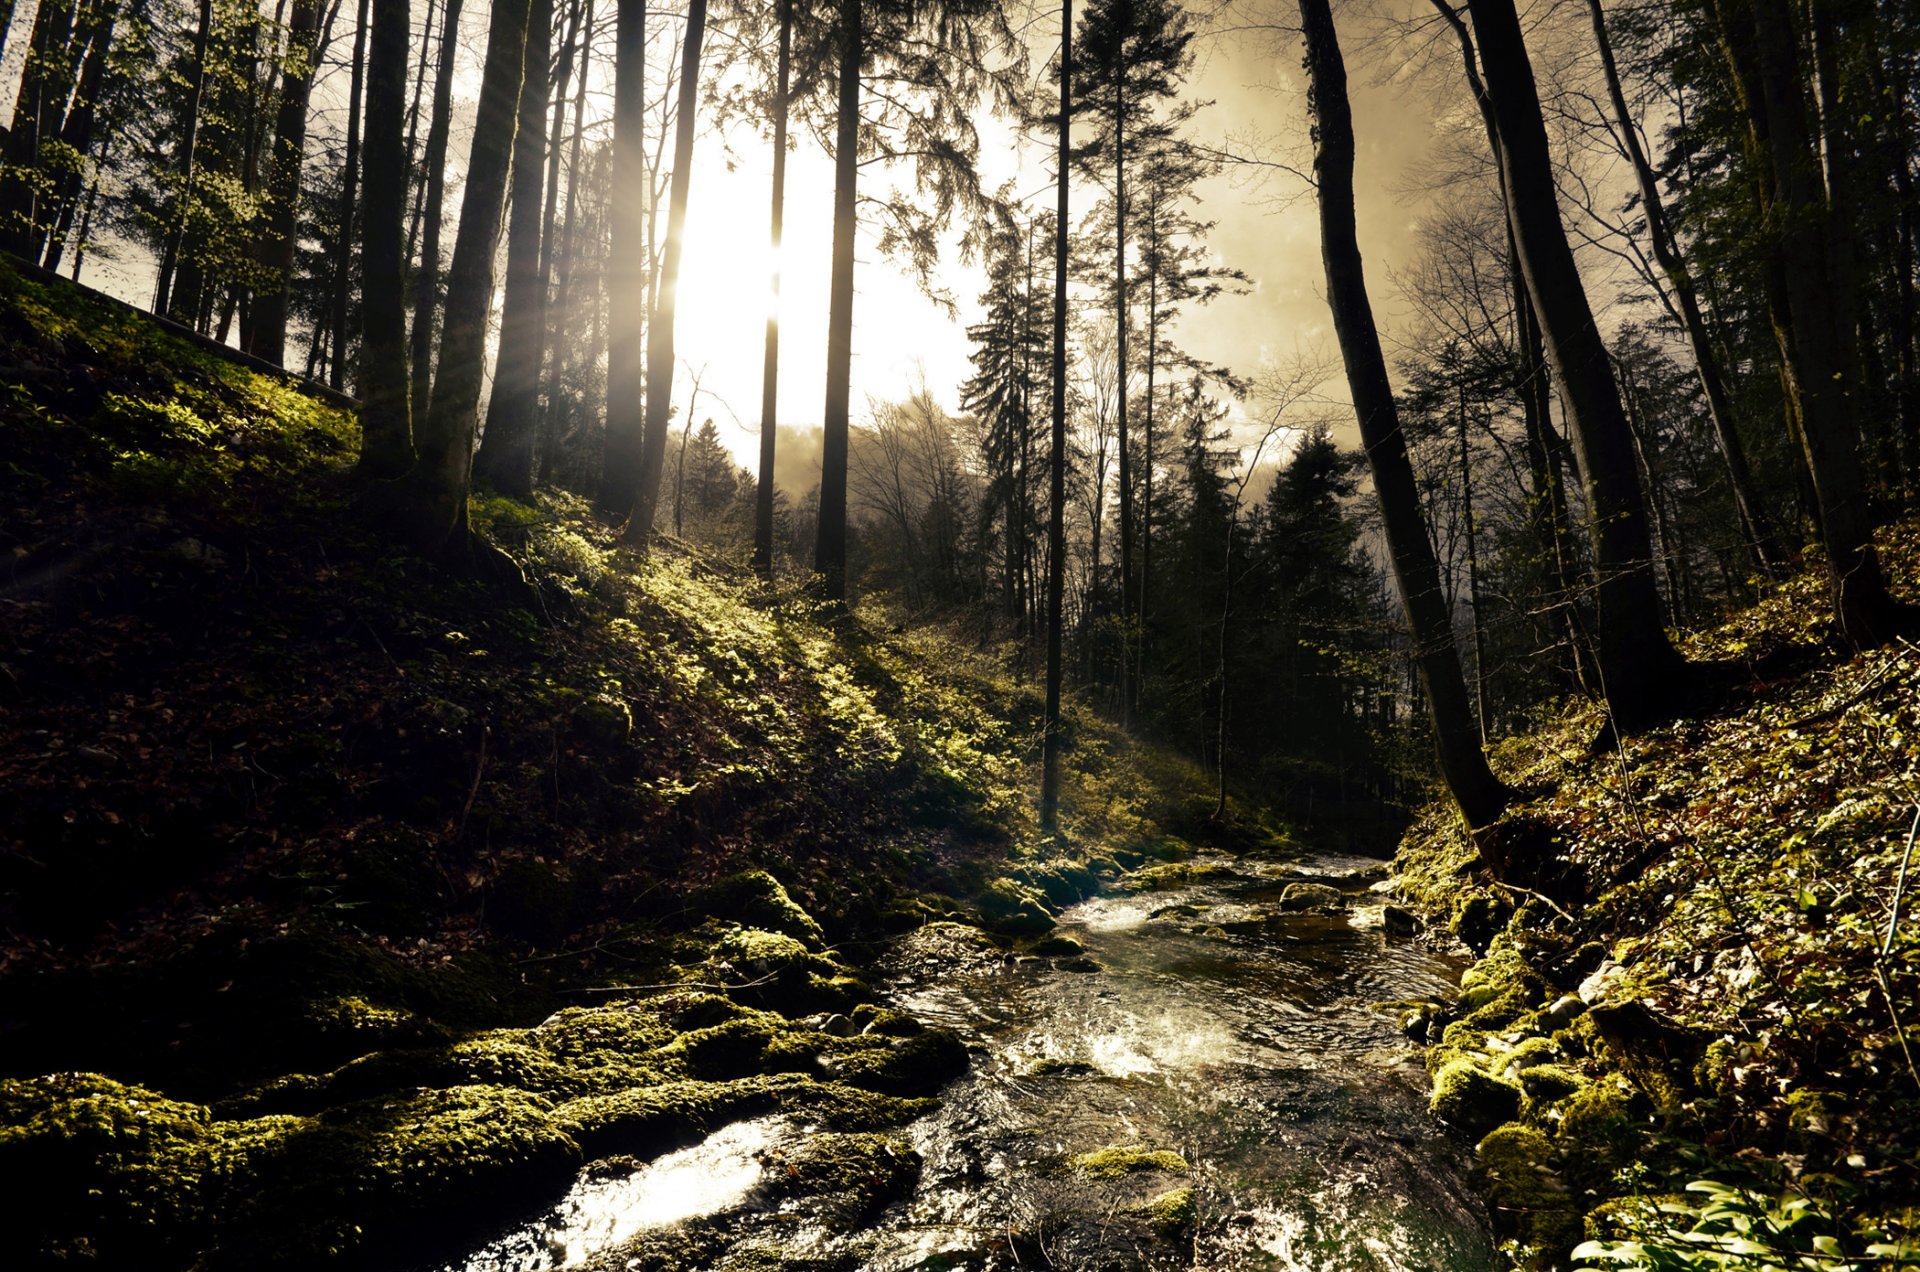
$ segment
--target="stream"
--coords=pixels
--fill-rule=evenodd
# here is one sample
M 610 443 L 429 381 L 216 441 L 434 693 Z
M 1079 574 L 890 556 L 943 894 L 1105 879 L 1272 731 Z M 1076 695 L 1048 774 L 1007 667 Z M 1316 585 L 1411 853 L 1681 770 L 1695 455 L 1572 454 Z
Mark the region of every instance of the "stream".
M 647 1229 L 698 1215 L 739 1214 L 742 1231 L 795 1257 L 883 1272 L 1014 1269 L 1275 1269 L 1305 1272 L 1469 1272 L 1494 1264 L 1483 1208 L 1466 1178 L 1471 1155 L 1428 1117 L 1418 1053 L 1373 1001 L 1453 996 L 1464 963 L 1383 931 L 1379 899 L 1366 889 L 1380 863 L 1329 854 L 1297 860 L 1200 856 L 1189 885 L 1135 895 L 1106 893 L 1066 910 L 1056 933 L 1084 944 L 1085 957 L 1011 957 L 953 926 L 935 925 L 895 940 L 879 963 L 885 998 L 926 1022 L 958 1031 L 974 1054 L 969 1073 L 946 1089 L 938 1110 L 899 1132 L 924 1158 L 916 1190 L 850 1234 L 754 1202 L 762 1161 L 805 1131 L 777 1118 L 739 1124 L 611 1182 L 588 1168 L 573 1192 L 544 1216 L 446 1268 L 446 1272 L 535 1272 L 567 1266 Z M 1340 913 L 1282 913 L 1277 904 L 1286 885 L 1306 880 L 1333 884 L 1347 896 Z M 1172 1151 L 1185 1161 L 1108 1155 L 1108 1173 L 1072 1159 L 1108 1148 Z M 1152 1222 L 1152 1203 L 1190 1203 L 1191 1220 L 1177 1227 Z

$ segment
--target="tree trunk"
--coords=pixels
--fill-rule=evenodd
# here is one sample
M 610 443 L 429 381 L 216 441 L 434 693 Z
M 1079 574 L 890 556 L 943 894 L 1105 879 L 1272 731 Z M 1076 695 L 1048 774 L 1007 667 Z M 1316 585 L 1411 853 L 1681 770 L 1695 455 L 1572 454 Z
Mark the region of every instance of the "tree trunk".
M 502 493 L 521 500 L 530 500 L 533 492 L 533 453 L 539 405 L 540 372 L 545 340 L 545 288 L 540 271 L 547 96 L 553 20 L 552 0 L 531 0 L 516 136 L 513 153 L 505 286 L 497 359 L 485 430 L 474 464 L 479 475 Z
M 1642 146 L 1636 123 L 1628 108 L 1607 30 L 1601 0 L 1587 0 L 1606 84 L 1623 147 L 1636 176 L 1653 257 L 1674 292 L 1715 433 L 1724 460 L 1742 536 L 1755 565 L 1765 574 L 1778 575 L 1786 565 L 1786 555 L 1756 494 L 1748 462 L 1735 425 L 1733 409 L 1722 368 L 1702 312 L 1693 279 L 1669 226 L 1655 173 Z
M 777 75 L 772 110 L 773 138 L 773 166 L 770 217 L 770 237 L 773 265 L 771 273 L 769 307 L 765 325 L 758 481 L 756 494 L 753 566 L 763 579 L 772 580 L 780 316 L 778 307 L 781 285 L 780 255 L 783 237 L 784 195 L 791 66 L 792 0 L 778 0 L 778 50 Z
M 613 117 L 612 188 L 627 194 L 611 200 L 609 249 L 607 267 L 609 343 L 605 414 L 605 450 L 600 500 L 603 511 L 616 520 L 625 517 L 632 508 L 639 484 L 644 418 L 641 341 L 648 301 L 646 282 L 648 263 L 641 193 L 646 179 L 644 77 L 646 0 L 617 0 L 616 54 Z
M 838 603 L 846 599 L 847 491 L 857 197 L 860 72 L 863 44 L 861 0 L 844 0 L 839 34 L 838 105 L 835 151 L 834 226 L 831 261 L 823 451 L 815 566 L 825 598 Z
M 675 364 L 675 313 L 692 163 L 699 76 L 707 7 L 706 0 L 690 0 L 681 61 L 667 230 L 659 278 L 659 290 L 647 333 L 646 396 L 645 430 L 633 510 L 622 538 L 627 542 L 645 546 L 652 536 L 663 474 Z
M 329 378 L 329 386 L 338 391 L 344 390 L 347 358 L 351 343 L 347 338 L 351 279 L 350 265 L 357 208 L 357 185 L 359 181 L 363 87 L 365 72 L 365 50 L 368 34 L 369 0 L 358 0 L 352 66 L 343 191 L 340 205 L 339 238 L 336 251 L 334 289 L 332 300 L 332 328 L 336 336 Z
M 200 0 L 194 74 L 186 117 L 186 127 L 179 151 L 180 191 L 173 211 L 157 279 L 154 313 L 164 317 L 175 317 L 172 290 L 183 238 L 193 199 L 199 119 L 205 91 L 207 52 L 212 16 L 212 0 Z
M 438 49 L 438 65 L 423 164 L 426 185 L 410 341 L 410 414 L 415 423 L 425 422 L 430 406 L 441 265 L 440 243 L 443 221 L 446 161 L 450 130 L 452 85 L 462 0 L 446 0 L 442 32 Z
M 407 60 L 412 38 L 408 0 L 373 0 L 368 73 L 365 200 L 363 214 L 360 389 L 363 447 L 359 470 L 364 477 L 397 478 L 415 462 L 409 409 L 403 239 L 408 183 L 403 129 L 407 88 Z
M 1686 666 L 1666 635 L 1654 574 L 1648 516 L 1637 476 L 1634 453 L 1617 386 L 1559 216 L 1551 157 L 1531 70 L 1512 0 L 1469 0 L 1494 117 L 1513 231 L 1528 289 L 1574 433 L 1588 499 L 1595 558 L 1599 664 L 1613 724 L 1618 731 L 1633 732 L 1670 718 L 1677 708 Z
M 1797 41 L 1784 0 L 1715 0 L 1723 44 L 1748 118 L 1748 156 L 1761 178 L 1759 194 L 1764 221 L 1773 231 L 1763 236 L 1769 306 L 1807 476 L 1813 488 L 1818 521 L 1828 553 L 1830 589 L 1836 620 L 1844 639 L 1857 648 L 1875 647 L 1893 638 L 1905 622 L 1904 609 L 1889 595 L 1872 540 L 1873 523 L 1858 451 L 1853 317 L 1836 302 L 1845 289 L 1831 275 L 1837 256 L 1828 239 L 1845 228 L 1832 225 L 1804 106 Z
M 1480 741 L 1483 746 L 1489 741 L 1492 726 L 1487 681 L 1485 628 L 1481 603 L 1477 535 L 1473 502 L 1473 485 L 1469 443 L 1466 391 L 1463 383 L 1458 390 L 1458 461 L 1460 474 L 1472 646 L 1474 655 L 1474 701 Z
M 57 187 L 39 219 L 46 225 L 46 255 L 43 264 L 50 272 L 57 272 L 69 228 L 87 176 L 85 158 L 94 148 L 98 100 L 106 82 L 113 41 L 121 16 L 119 0 L 107 0 L 96 8 L 87 38 L 85 60 L 77 82 L 73 102 L 61 126 L 60 139 L 76 162 L 71 170 L 63 173 Z M 132 15 L 136 22 L 143 17 L 144 0 L 136 0 Z
M 494 0 L 474 133 L 455 244 L 449 270 L 447 298 L 434 390 L 425 422 L 418 426 L 419 459 L 411 475 L 417 545 L 429 553 L 463 549 L 467 536 L 467 506 L 473 443 L 486 354 L 488 315 L 494 283 L 494 260 L 499 239 L 514 144 L 530 6 L 527 0 Z
M 1068 235 L 1070 231 L 1069 183 L 1071 96 L 1072 0 L 1061 0 L 1061 48 L 1058 62 L 1060 87 L 1056 160 L 1056 204 L 1051 384 L 1050 494 L 1046 588 L 1047 650 L 1041 791 L 1039 817 L 1043 832 L 1057 835 L 1061 737 L 1060 712 L 1063 665 L 1063 609 L 1065 572 L 1066 368 Z
M 248 352 L 278 366 L 284 363 L 286 333 L 297 242 L 297 215 L 312 82 L 317 64 L 316 43 L 320 13 L 319 0 L 294 0 L 267 196 L 266 225 L 260 248 L 260 263 L 271 279 L 255 294 Z
M 1439 573 L 1420 515 L 1416 485 L 1367 293 L 1355 230 L 1353 185 L 1354 141 L 1345 72 L 1328 0 L 1300 0 L 1316 129 L 1315 165 L 1329 302 L 1382 515 L 1393 573 L 1402 599 L 1422 684 L 1432 708 L 1440 769 L 1468 826 L 1480 827 L 1498 818 L 1512 794 L 1493 774 L 1483 753 L 1454 644 L 1451 619 L 1443 604 Z
M 72 1 L 44 0 L 37 8 L 17 92 L 12 123 L 5 136 L 4 171 L 0 171 L 0 245 L 29 260 L 40 256 L 35 230 L 38 223 L 38 182 L 27 173 L 38 171 L 42 138 L 58 92 L 58 68 L 62 62 L 73 13 Z
M 576 342 L 566 325 L 571 319 L 573 295 L 572 285 L 576 267 L 577 216 L 579 159 L 584 130 L 584 108 L 590 70 L 593 15 L 591 0 L 587 0 L 584 9 L 577 84 L 573 101 L 573 131 L 569 146 L 564 244 L 557 252 L 558 274 L 554 311 L 560 325 L 554 335 L 554 356 L 549 389 L 549 412 L 540 455 L 540 481 L 552 479 L 564 426 L 569 418 L 572 404 L 564 385 L 571 350 Z M 598 330 L 600 307 L 596 300 L 593 306 L 594 330 Z
M 1123 729 L 1131 725 L 1134 696 L 1133 636 L 1128 628 L 1136 611 L 1134 587 L 1134 531 L 1131 450 L 1128 423 L 1128 343 L 1129 311 L 1126 268 L 1125 122 L 1124 65 L 1115 65 L 1114 98 L 1115 254 L 1114 268 L 1116 335 L 1116 427 L 1118 442 L 1121 648 L 1120 718 Z

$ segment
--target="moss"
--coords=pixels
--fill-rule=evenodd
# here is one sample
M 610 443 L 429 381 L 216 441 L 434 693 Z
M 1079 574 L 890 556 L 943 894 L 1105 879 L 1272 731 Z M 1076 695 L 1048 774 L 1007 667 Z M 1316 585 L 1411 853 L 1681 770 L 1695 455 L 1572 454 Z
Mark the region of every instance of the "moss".
M 1134 871 L 1119 882 L 1120 889 L 1134 893 L 1170 890 L 1192 886 L 1206 881 L 1232 877 L 1236 874 L 1229 866 L 1215 862 L 1202 862 L 1171 861 Z
M 1518 1072 L 1539 1065 L 1552 1063 L 1558 1057 L 1558 1049 L 1550 1039 L 1532 1035 L 1524 1039 L 1509 1053 L 1507 1067 L 1510 1072 Z
M 784 1088 L 780 1080 L 757 1077 L 727 1082 L 677 1081 L 605 1095 L 584 1097 L 566 1102 L 553 1111 L 553 1124 L 593 1156 L 619 1152 L 649 1155 L 689 1144 L 730 1121 L 771 1112 L 781 1107 Z
M 1586 1080 L 1571 1070 L 1559 1065 L 1547 1063 L 1528 1067 L 1518 1073 L 1518 1081 L 1529 1098 L 1540 1104 L 1552 1103 L 1570 1096 L 1586 1085 Z
M 1493 938 L 1505 924 L 1508 910 L 1491 895 L 1483 892 L 1475 892 L 1462 897 L 1455 906 L 1449 921 L 1449 928 L 1462 942 L 1477 953 L 1484 953 L 1489 947 Z
M 785 1021 L 769 1012 L 750 1012 L 709 1027 L 689 1030 L 654 1054 L 665 1064 L 682 1066 L 692 1076 L 710 1079 L 740 1077 L 760 1072 L 767 1049 L 785 1030 Z
M 1291 883 L 1284 888 L 1278 901 L 1279 908 L 1286 911 L 1333 910 L 1344 908 L 1346 900 L 1339 890 L 1328 885 L 1315 883 Z
M 992 881 L 977 897 L 981 914 L 991 929 L 1011 935 L 1031 935 L 1049 931 L 1054 925 L 1054 919 L 1038 892 L 1013 880 L 1003 878 Z
M 935 1099 L 891 1096 L 835 1082 L 793 1081 L 779 1089 L 780 1108 L 783 1112 L 802 1118 L 820 1127 L 841 1131 L 875 1131 L 904 1125 L 932 1111 L 939 1104 Z
M 1500 1231 L 1525 1245 L 1558 1252 L 1578 1241 L 1581 1221 L 1565 1184 L 1551 1166 L 1553 1145 L 1538 1129 L 1512 1122 L 1493 1131 L 1481 1140 L 1476 1150 L 1477 1168 Z
M 539 1046 L 556 1060 L 577 1068 L 626 1063 L 633 1056 L 669 1043 L 675 1034 L 652 1009 L 633 1003 L 616 1003 L 593 1007 L 570 1007 L 553 1014 L 529 1033 Z
M 1473 1134 L 1482 1134 L 1517 1117 L 1524 1093 L 1517 1082 L 1490 1074 L 1476 1063 L 1463 1059 L 1451 1062 L 1434 1075 L 1434 1086 L 1429 1105 L 1430 1113 Z
M 1193 1227 L 1197 1219 L 1196 1193 L 1192 1187 L 1181 1187 L 1162 1193 L 1140 1206 L 1137 1212 L 1147 1219 L 1158 1235 L 1169 1238 L 1177 1236 Z
M 1190 1169 L 1182 1155 L 1170 1150 L 1156 1150 L 1138 1144 L 1110 1146 L 1074 1156 L 1068 1160 L 1067 1167 L 1072 1172 L 1092 1179 L 1113 1179 L 1137 1172 L 1154 1171 L 1185 1173 Z
M 795 902 L 780 882 L 764 870 L 749 870 L 730 877 L 703 890 L 694 900 L 695 907 L 711 915 L 796 938 L 815 952 L 825 947 L 824 935 L 817 921 Z
M 919 1154 L 899 1140 L 884 1135 L 859 1132 L 840 1133 L 832 1132 L 812 1136 L 797 1148 L 782 1155 L 771 1175 L 770 1191 L 777 1196 L 808 1196 L 818 1199 L 834 1221 L 851 1225 L 910 1193 L 922 1170 Z
M 1098 880 L 1087 866 L 1066 858 L 1054 858 L 1021 867 L 1016 876 L 1020 881 L 1038 890 L 1052 907 L 1065 908 L 1091 895 L 1098 889 Z
M 1075 957 L 1085 953 L 1085 947 L 1080 941 L 1064 935 L 1054 934 L 1037 941 L 1030 946 L 1030 952 L 1041 957 Z
M 868 1003 L 863 1003 L 853 1008 L 850 1014 L 853 1025 L 865 1033 L 897 1037 L 912 1037 L 925 1031 L 925 1026 L 915 1018 L 902 1012 Z
M 802 941 L 784 934 L 752 928 L 738 928 L 728 933 L 714 946 L 713 956 L 758 977 L 796 966 L 805 967 L 811 953 Z

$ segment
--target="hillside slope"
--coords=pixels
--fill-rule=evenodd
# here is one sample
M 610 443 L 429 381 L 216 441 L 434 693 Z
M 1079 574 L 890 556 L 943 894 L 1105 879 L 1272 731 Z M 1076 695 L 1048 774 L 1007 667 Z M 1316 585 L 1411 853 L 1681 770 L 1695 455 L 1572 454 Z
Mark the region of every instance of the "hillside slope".
M 1826 1272 L 1920 1262 L 1920 916 L 1915 915 L 1914 828 L 1920 825 L 1920 648 L 1906 642 L 1853 658 L 1825 644 L 1823 574 L 1815 568 L 1688 647 L 1690 657 L 1731 669 L 1734 687 L 1718 710 L 1595 754 L 1599 713 L 1578 708 L 1503 746 L 1497 764 L 1529 797 L 1472 843 L 1447 809 L 1433 808 L 1403 842 L 1395 867 L 1399 889 L 1483 954 L 1456 1009 L 1410 1005 L 1408 1029 L 1429 1042 L 1435 1111 L 1478 1139 L 1483 1180 L 1520 1266 L 1811 1268 Z M 1920 525 L 1908 521 L 1882 536 L 1883 553 L 1908 597 L 1920 579 Z M 1586 1237 L 1602 1242 L 1575 1259 L 1568 1252 Z
M 937 635 L 887 633 L 670 549 L 635 560 L 576 503 L 476 500 L 475 522 L 523 562 L 541 597 L 537 614 L 392 547 L 361 514 L 349 472 L 358 430 L 344 413 L 63 286 L 0 267 L 0 729 L 0 1150 L 0 1173 L 24 1189 L 0 1243 L 0 1264 L 172 1267 L 367 1266 L 430 1250 L 501 1198 L 609 1152 L 649 1153 L 723 1120 L 773 1108 L 801 1109 L 854 1142 L 912 1117 L 965 1059 L 953 1040 L 889 1012 L 860 975 L 863 940 L 945 917 L 1012 934 L 1043 932 L 1052 910 L 1201 825 L 1212 804 L 1200 773 L 1076 714 L 1062 838 L 1042 841 L 1029 813 L 1041 702 L 1035 688 Z M 847 1016 L 866 1032 L 820 1031 Z

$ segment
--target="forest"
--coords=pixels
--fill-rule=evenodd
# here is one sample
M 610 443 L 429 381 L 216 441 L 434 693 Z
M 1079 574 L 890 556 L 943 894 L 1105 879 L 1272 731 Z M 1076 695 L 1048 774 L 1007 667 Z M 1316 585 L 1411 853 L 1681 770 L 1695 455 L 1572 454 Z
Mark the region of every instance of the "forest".
M 31 1269 L 1211 1269 L 1863 1272 L 1920 1265 L 1920 649 L 1919 10 L 1901 0 L 1087 0 L 1080 8 L 978 0 L 0 0 L 0 1094 L 1 1266 Z

